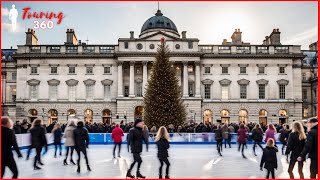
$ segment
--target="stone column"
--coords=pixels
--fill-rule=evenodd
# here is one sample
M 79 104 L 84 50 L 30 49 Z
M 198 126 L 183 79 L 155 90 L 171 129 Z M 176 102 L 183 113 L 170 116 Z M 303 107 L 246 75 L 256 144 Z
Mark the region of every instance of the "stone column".
M 129 97 L 135 97 L 134 90 L 134 66 L 135 62 L 133 61 L 131 61 L 130 64 L 130 78 L 129 93 Z
M 189 62 L 185 61 L 183 63 L 183 97 L 189 97 L 188 92 L 188 63 Z
M 121 97 L 119 98 L 123 97 L 123 78 L 122 69 L 123 61 L 119 61 L 117 62 L 118 68 L 118 97 Z
M 195 87 L 196 85 L 195 91 L 196 89 L 195 97 L 199 98 L 201 97 L 200 86 L 201 86 L 200 83 L 200 61 L 196 61 L 195 64 Z
M 148 79 L 147 72 L 147 66 L 148 62 L 147 61 L 143 61 L 145 62 L 142 62 L 143 66 L 143 75 L 142 90 L 143 95 L 144 97 L 145 90 L 147 83 Z

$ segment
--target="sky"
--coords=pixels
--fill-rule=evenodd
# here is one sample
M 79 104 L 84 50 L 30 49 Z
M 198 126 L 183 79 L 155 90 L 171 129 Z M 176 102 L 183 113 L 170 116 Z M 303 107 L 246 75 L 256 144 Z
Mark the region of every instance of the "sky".
M 83 42 L 88 39 L 88 44 L 118 44 L 118 38 L 126 38 L 130 36 L 130 31 L 134 31 L 137 38 L 140 33 L 141 29 L 144 22 L 156 13 L 158 6 L 158 1 L 153 2 L 43 2 L 3 2 L 1 8 L 2 27 L 1 29 L 2 33 L 1 44 L 3 49 L 25 44 L 25 33 L 28 28 L 33 28 L 39 40 L 39 44 L 63 44 L 66 40 L 66 29 L 73 28 L 78 38 Z M 187 31 L 187 37 L 192 38 L 197 38 L 200 40 L 199 44 L 221 44 L 224 38 L 231 42 L 231 36 L 235 29 L 240 29 L 242 33 L 242 41 L 254 44 L 262 44 L 263 39 L 272 32 L 273 29 L 279 28 L 281 35 L 281 43 L 289 45 L 301 45 L 303 49 L 308 49 L 309 44 L 318 40 L 318 16 L 317 2 L 160 2 L 160 9 L 164 15 L 172 20 L 177 27 L 180 35 L 182 31 Z M 47 19 L 22 19 L 23 11 L 25 7 L 31 7 L 30 12 L 52 12 L 57 13 L 62 12 L 64 17 L 59 25 L 54 18 L 52 29 L 34 29 L 35 21 L 50 21 Z M 9 14 L 12 4 L 15 5 L 19 15 L 17 21 L 17 28 L 16 32 L 12 32 L 11 23 L 9 19 Z

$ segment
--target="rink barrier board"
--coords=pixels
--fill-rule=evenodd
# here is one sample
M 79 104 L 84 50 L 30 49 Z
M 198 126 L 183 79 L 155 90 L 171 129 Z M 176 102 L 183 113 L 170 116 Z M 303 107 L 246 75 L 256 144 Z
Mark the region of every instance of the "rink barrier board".
M 216 144 L 215 137 L 214 133 L 170 133 L 170 144 Z M 112 144 L 114 143 L 111 137 L 111 133 L 89 133 L 89 140 L 90 144 L 105 145 Z M 27 134 L 16 134 L 18 146 L 22 149 L 23 149 L 29 146 L 31 141 L 31 137 L 29 133 Z M 47 132 L 46 136 L 48 144 L 53 144 L 53 134 Z M 237 134 L 232 132 L 231 137 L 231 144 L 236 144 L 237 142 Z M 155 143 L 154 139 L 156 134 L 149 133 L 149 144 L 153 144 Z M 123 142 L 123 144 L 127 144 L 127 134 L 126 132 L 122 138 Z M 248 144 L 252 144 L 253 143 L 251 133 L 249 133 L 248 136 Z M 279 133 L 277 133 L 276 136 L 277 144 L 281 143 L 278 141 Z M 62 138 L 62 143 L 64 143 L 64 138 Z

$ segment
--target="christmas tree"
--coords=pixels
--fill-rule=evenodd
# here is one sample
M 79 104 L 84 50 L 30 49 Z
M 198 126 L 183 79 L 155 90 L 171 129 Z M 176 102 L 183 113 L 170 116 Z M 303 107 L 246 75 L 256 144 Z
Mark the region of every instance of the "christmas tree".
M 168 47 L 165 43 L 165 41 L 163 37 L 159 46 L 157 50 L 156 59 L 153 64 L 151 72 L 151 76 L 148 82 L 148 86 L 144 95 L 144 118 L 145 124 L 150 127 L 155 126 L 158 128 L 161 126 L 172 124 L 176 127 L 185 123 L 186 117 L 186 112 L 185 107 L 181 98 L 182 96 L 181 89 L 178 84 L 178 80 L 176 76 L 176 71 L 173 65 L 169 60 L 169 51 Z

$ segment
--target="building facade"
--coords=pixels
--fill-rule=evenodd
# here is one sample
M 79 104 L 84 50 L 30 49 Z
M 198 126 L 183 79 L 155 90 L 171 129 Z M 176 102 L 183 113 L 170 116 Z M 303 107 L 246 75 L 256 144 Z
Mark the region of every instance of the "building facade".
M 39 45 L 35 32 L 30 28 L 26 34 L 26 45 L 18 45 L 17 53 L 13 56 L 17 62 L 17 79 L 16 120 L 27 118 L 31 120 L 41 115 L 48 124 L 57 119 L 60 122 L 66 122 L 69 114 L 75 114 L 83 120 L 91 122 L 120 122 L 121 120 L 132 121 L 136 118 L 143 117 L 143 96 L 150 74 L 156 51 L 161 38 L 164 37 L 170 50 L 170 60 L 177 72 L 177 76 L 183 92 L 183 98 L 188 114 L 186 121 L 203 122 L 230 122 L 283 123 L 302 119 L 302 88 L 301 75 L 302 61 L 305 56 L 298 45 L 281 45 L 279 29 L 274 29 L 271 34 L 264 39 L 262 44 L 256 45 L 242 42 L 240 29 L 236 29 L 231 37 L 232 41 L 223 40 L 222 44 L 216 45 L 205 45 L 199 44 L 199 39 L 187 37 L 186 31 L 179 32 L 173 21 L 166 17 L 159 11 L 145 22 L 138 37 L 131 31 L 128 38 L 118 38 L 118 45 L 98 44 L 85 44 L 78 40 L 73 29 L 68 29 L 66 33 L 67 39 L 64 44 Z

